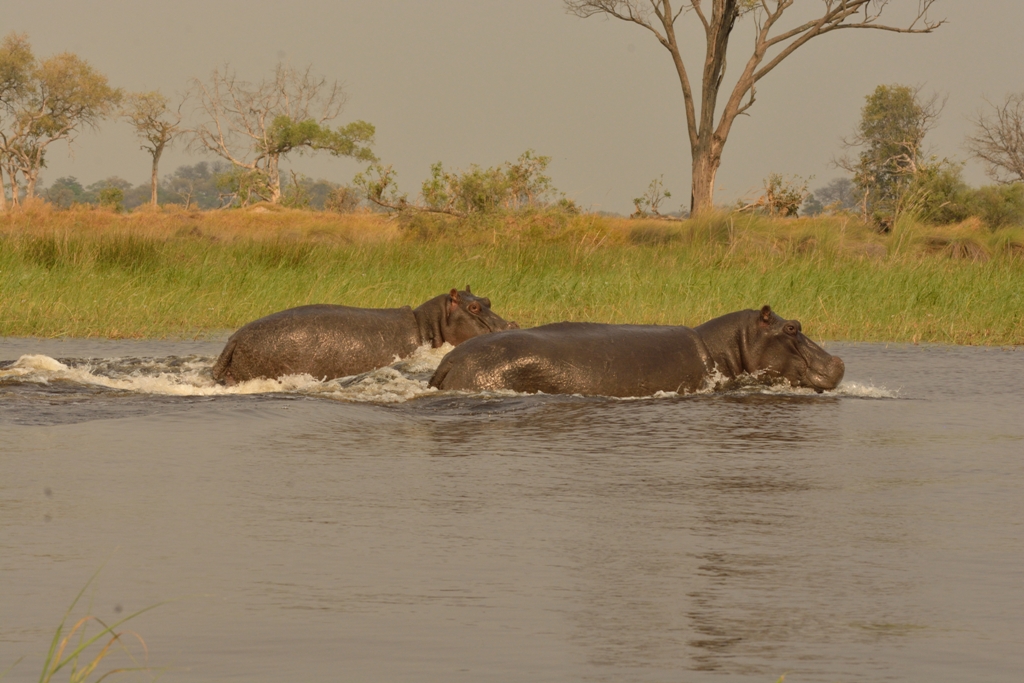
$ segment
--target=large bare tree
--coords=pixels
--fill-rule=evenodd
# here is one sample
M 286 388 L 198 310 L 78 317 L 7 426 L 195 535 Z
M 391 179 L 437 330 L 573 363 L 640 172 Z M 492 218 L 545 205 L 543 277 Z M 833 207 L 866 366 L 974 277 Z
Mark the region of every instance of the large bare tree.
M 975 133 L 967 138 L 967 146 L 974 156 L 987 164 L 989 176 L 1000 183 L 1005 184 L 1024 181 L 1024 93 L 1012 93 L 1007 95 L 1003 103 L 999 105 L 989 103 L 991 111 L 981 112 L 975 120 Z
M 795 0 L 679 0 L 677 8 L 671 0 L 563 0 L 568 11 L 580 17 L 604 15 L 635 24 L 649 31 L 670 54 L 682 89 L 692 161 L 691 214 L 700 214 L 713 208 L 714 185 L 723 150 L 736 117 L 750 109 L 755 100 L 756 84 L 791 54 L 813 38 L 842 29 L 872 29 L 903 33 L 928 33 L 945 22 L 929 20 L 927 12 L 936 0 L 917 0 L 917 7 L 901 26 L 883 23 L 881 17 L 891 0 L 819 0 L 814 11 L 807 7 L 813 3 L 804 1 L 791 14 L 796 21 L 784 25 L 782 16 L 795 5 Z M 753 30 L 753 47 L 732 89 L 724 92 L 727 96 L 716 120 L 726 69 L 726 59 L 732 34 L 738 20 L 749 16 Z M 683 18 L 698 22 L 704 33 L 704 59 L 698 93 L 694 90 L 690 72 L 683 60 L 684 45 L 677 28 L 682 29 Z
M 192 86 L 199 103 L 200 122 L 194 130 L 192 147 L 211 152 L 232 163 L 240 172 L 238 176 L 246 194 L 277 204 L 281 199 L 280 159 L 293 151 L 326 151 L 337 156 L 351 156 L 361 160 L 376 160 L 371 150 L 375 130 L 371 124 L 359 120 L 334 130 L 325 125 L 338 117 L 347 99 L 341 84 L 313 74 L 310 68 L 301 71 L 279 64 L 272 77 L 255 84 L 240 80 L 229 66 L 213 71 L 207 82 L 193 78 Z
M 140 148 L 148 152 L 152 158 L 151 175 L 151 205 L 156 206 L 158 202 L 158 165 L 163 152 L 174 139 L 183 132 L 181 125 L 182 116 L 180 104 L 176 109 L 171 109 L 169 98 L 157 91 L 132 93 L 127 96 L 121 110 L 121 114 L 133 127 L 142 143 Z

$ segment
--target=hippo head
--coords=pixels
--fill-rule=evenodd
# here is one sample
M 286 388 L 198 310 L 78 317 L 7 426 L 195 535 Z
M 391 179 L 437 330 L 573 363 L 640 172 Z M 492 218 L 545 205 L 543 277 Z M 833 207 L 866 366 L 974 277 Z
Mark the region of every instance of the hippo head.
M 835 388 L 844 377 L 845 365 L 841 359 L 828 353 L 802 333 L 800 321 L 782 319 L 766 304 L 759 312 L 749 311 L 757 316 L 752 325 L 746 326 L 743 359 L 744 370 L 773 382 L 784 382 L 796 387 L 809 387 L 819 392 Z
M 486 333 L 519 328 L 515 322 L 507 321 L 492 312 L 490 298 L 474 296 L 471 292 L 468 284 L 463 292 L 453 288 L 444 300 L 444 317 L 440 328 L 442 340 L 453 345 L 457 345 L 473 337 Z

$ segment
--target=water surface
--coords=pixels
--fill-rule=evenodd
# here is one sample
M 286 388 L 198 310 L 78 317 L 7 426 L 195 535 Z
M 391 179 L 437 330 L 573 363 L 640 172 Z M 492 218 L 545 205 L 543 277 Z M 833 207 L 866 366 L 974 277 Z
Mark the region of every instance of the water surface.
M 4 683 L 36 679 L 52 633 L 71 600 L 95 569 L 107 562 L 80 611 L 112 620 L 160 600 L 182 597 L 133 621 L 164 681 L 775 681 L 809 681 L 1022 680 L 1024 632 L 1024 351 L 962 347 L 832 344 L 826 347 L 846 360 L 847 376 L 836 392 L 758 391 L 634 400 L 571 397 L 437 393 L 425 383 L 443 353 L 426 350 L 407 362 L 356 378 L 324 383 L 301 377 L 225 389 L 210 381 L 209 368 L 222 342 L 115 342 L 2 339 L 0 351 L 0 503 L 0 672 L 24 655 Z

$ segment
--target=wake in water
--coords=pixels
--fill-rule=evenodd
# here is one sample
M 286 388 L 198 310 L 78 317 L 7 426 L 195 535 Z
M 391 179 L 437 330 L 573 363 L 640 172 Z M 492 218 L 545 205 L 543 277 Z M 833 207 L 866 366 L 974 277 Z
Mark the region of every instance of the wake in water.
M 416 350 L 409 358 L 397 360 L 393 365 L 355 376 L 323 381 L 308 375 L 295 375 L 274 379 L 256 379 L 228 387 L 213 381 L 210 371 L 216 358 L 196 355 L 182 357 L 89 359 L 57 359 L 42 355 L 23 355 L 17 361 L 0 369 L 0 384 L 25 383 L 39 384 L 66 383 L 144 394 L 168 396 L 219 396 L 276 393 L 306 394 L 351 401 L 383 403 L 401 402 L 436 390 L 429 387 L 428 380 L 443 356 L 454 347 L 446 345 L 436 350 L 426 346 Z
M 441 360 L 453 347 L 447 344 L 439 348 L 421 347 L 408 358 L 396 361 L 392 365 L 355 376 L 323 381 L 308 375 L 295 375 L 274 379 L 255 379 L 229 387 L 215 383 L 210 373 L 215 357 L 194 355 L 159 358 L 57 359 L 44 355 L 23 355 L 17 361 L 0 368 L 0 385 L 32 384 L 43 385 L 57 383 L 159 396 L 219 396 L 282 393 L 305 395 L 353 402 L 398 403 L 437 392 L 427 384 Z M 825 395 L 865 398 L 897 398 L 897 393 L 886 388 L 845 381 Z M 734 389 L 729 393 L 815 396 L 814 390 L 751 384 Z M 651 397 L 617 400 L 647 400 L 679 397 L 674 392 L 659 392 Z M 703 394 L 715 392 L 717 382 L 712 378 Z M 513 392 L 488 392 L 488 396 L 517 395 Z

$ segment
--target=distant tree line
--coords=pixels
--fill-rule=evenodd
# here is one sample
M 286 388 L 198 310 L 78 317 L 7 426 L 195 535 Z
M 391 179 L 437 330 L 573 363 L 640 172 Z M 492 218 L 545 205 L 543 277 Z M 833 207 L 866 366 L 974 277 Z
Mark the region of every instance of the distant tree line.
M 179 166 L 175 171 L 159 180 L 157 187 L 158 202 L 162 205 L 178 205 L 184 208 L 207 210 L 228 208 L 238 206 L 239 175 L 232 165 L 223 161 L 201 161 L 195 164 Z M 152 188 L 149 183 L 135 185 L 116 175 L 84 186 L 73 176 L 59 177 L 38 195 L 62 210 L 75 205 L 97 205 L 119 210 L 130 210 L 151 203 Z M 359 201 L 355 188 L 321 179 L 314 180 L 297 174 L 283 182 L 282 204 L 290 207 L 349 212 L 357 208 Z
M 272 76 L 256 84 L 239 79 L 229 67 L 214 70 L 208 80 L 192 79 L 188 91 L 175 103 L 159 92 L 127 93 L 111 86 L 106 78 L 78 56 L 67 52 L 44 59 L 35 57 L 26 35 L 12 32 L 0 40 L 0 209 L 38 195 L 40 175 L 54 142 L 65 142 L 69 150 L 80 133 L 112 118 L 129 122 L 152 161 L 148 202 L 159 204 L 162 192 L 185 197 L 184 204 L 197 206 L 242 205 L 260 201 L 314 205 L 327 202 L 322 196 L 337 188 L 296 176 L 289 184 L 282 176 L 281 162 L 290 154 L 322 152 L 369 162 L 377 161 L 372 151 L 375 127 L 363 120 L 335 127 L 330 124 L 339 117 L 347 97 L 339 82 L 279 64 Z M 115 177 L 83 188 L 75 179 L 61 178 L 45 194 L 57 204 L 93 200 L 130 207 L 137 204 L 141 190 Z M 178 171 L 162 184 L 159 179 L 159 162 L 165 150 L 184 136 L 189 149 L 215 155 L 230 165 L 230 169 L 201 165 Z M 186 103 L 193 105 L 193 116 L 188 121 L 183 113 Z M 186 190 L 191 184 L 199 188 L 194 194 Z
M 312 72 L 279 65 L 270 76 L 257 83 L 241 80 L 229 65 L 214 70 L 207 79 L 192 78 L 186 93 L 174 101 L 157 91 L 130 93 L 111 87 L 103 76 L 78 57 L 67 52 L 45 60 L 35 58 L 25 34 L 10 33 L 0 44 L 0 210 L 36 195 L 60 208 L 89 204 L 127 211 L 146 204 L 176 204 L 195 209 L 222 209 L 266 202 L 293 207 L 346 212 L 362 207 L 380 211 L 429 212 L 461 216 L 482 212 L 515 211 L 553 204 L 575 210 L 575 206 L 555 190 L 545 172 L 550 159 L 528 150 L 516 161 L 485 169 L 475 165 L 464 171 L 448 171 L 439 161 L 415 200 L 398 191 L 393 168 L 381 164 L 372 150 L 376 128 L 363 120 L 335 127 L 347 98 L 340 84 Z M 115 176 L 85 186 L 72 176 L 58 178 L 44 189 L 39 179 L 52 143 L 63 140 L 70 150 L 77 135 L 111 118 L 130 123 L 152 164 L 149 183 L 137 185 Z M 326 153 L 372 164 L 349 185 L 310 178 L 281 167 L 290 154 Z M 161 178 L 158 168 L 164 151 L 181 141 L 190 151 L 217 156 L 219 160 L 182 166 Z
M 937 224 L 957 223 L 975 216 L 992 229 L 1008 226 L 1024 226 L 1024 93 L 1008 95 L 1002 105 L 989 104 L 974 120 L 975 132 L 965 143 L 972 156 L 985 162 L 988 174 L 997 184 L 973 189 L 963 179 L 963 162 L 942 158 L 925 150 L 925 137 L 937 122 L 943 106 L 936 95 L 923 100 L 918 89 L 902 85 L 880 85 L 867 97 L 854 135 L 842 140 L 848 154 L 833 160 L 835 166 L 851 173 L 847 177 L 838 177 L 810 192 L 807 181 L 799 177 L 788 178 L 774 172 L 765 179 L 763 193 L 755 201 L 739 202 L 736 209 L 778 216 L 841 214 L 856 216 L 887 233 L 901 215 L 911 215 L 915 220 Z
M 578 208 L 555 189 L 546 169 L 551 159 L 528 150 L 515 161 L 488 168 L 473 165 L 459 172 L 436 163 L 414 199 L 398 190 L 394 168 L 379 161 L 373 151 L 375 126 L 362 120 L 336 126 L 347 98 L 339 82 L 282 64 L 260 82 L 243 81 L 228 65 L 214 70 L 206 80 L 192 78 L 185 93 L 174 100 L 156 91 L 132 93 L 116 88 L 83 59 L 69 52 L 38 59 L 24 34 L 10 33 L 0 41 L 0 210 L 37 195 L 59 207 L 93 203 L 124 211 L 146 204 L 175 204 L 198 209 L 241 207 L 257 202 L 349 212 L 361 206 L 374 210 L 459 216 L 549 207 L 574 211 Z M 834 163 L 851 174 L 809 192 L 808 181 L 769 174 L 761 197 L 737 208 L 782 216 L 845 212 L 889 230 L 900 214 L 942 223 L 978 216 L 991 226 L 1024 225 L 1024 93 L 1007 95 L 1002 104 L 989 103 L 976 117 L 965 147 L 984 164 L 996 185 L 972 189 L 962 180 L 963 163 L 929 154 L 923 143 L 942 112 L 938 97 L 922 98 L 919 90 L 901 85 L 880 85 L 866 99 L 857 129 L 844 143 L 848 154 Z M 115 176 L 84 186 L 74 177 L 62 177 L 44 189 L 40 177 L 57 142 L 72 148 L 79 134 L 111 119 L 128 122 L 151 161 L 150 182 L 138 186 Z M 658 29 L 670 29 L 680 13 L 660 15 L 664 0 L 565 1 L 567 9 L 580 16 L 604 14 L 636 23 L 660 36 L 674 55 L 678 46 Z M 348 184 L 308 178 L 283 167 L 290 155 L 318 153 L 350 158 L 370 165 Z M 703 114 L 698 126 L 688 113 L 695 163 L 705 175 L 691 195 L 691 210 L 705 209 L 724 137 L 710 151 L 705 136 L 714 121 Z M 697 2 L 690 5 L 710 29 L 718 25 L 724 33 L 708 63 L 724 70 L 724 51 L 733 20 L 768 12 L 758 3 L 729 1 L 705 18 Z M 685 211 L 661 213 L 660 204 L 672 195 L 658 177 L 635 202 L 635 216 L 653 218 L 683 215 Z M 827 4 L 828 28 L 894 28 L 872 23 L 882 9 L 852 25 L 853 7 L 868 8 L 869 2 Z M 164 151 L 176 143 L 219 160 L 182 166 L 161 178 L 158 168 Z M 718 123 L 726 126 L 753 103 L 753 83 L 777 63 L 779 59 L 746 76 L 733 92 L 750 98 Z M 942 24 L 925 19 L 928 0 L 906 32 L 928 32 Z M 705 84 L 704 105 L 715 102 L 718 86 Z M 782 3 L 771 17 L 776 20 L 790 3 Z M 808 39 L 821 33 L 792 33 Z
M 902 85 L 880 85 L 867 97 L 854 135 L 844 141 L 844 146 L 854 154 L 835 160 L 837 166 L 851 173 L 851 177 L 837 178 L 807 196 L 802 212 L 809 215 L 842 212 L 857 214 L 887 232 L 901 214 L 912 213 L 916 219 L 939 224 L 956 223 L 975 215 L 993 229 L 1007 225 L 1024 225 L 1024 153 L 1018 159 L 1017 150 L 1024 150 L 1024 95 L 1010 94 L 1002 105 L 991 105 L 974 119 L 975 133 L 967 139 L 966 146 L 972 156 L 985 162 L 989 176 L 996 181 L 995 185 L 972 188 L 962 179 L 963 163 L 928 153 L 924 145 L 926 135 L 937 123 L 942 107 L 936 95 L 923 100 L 918 89 Z

